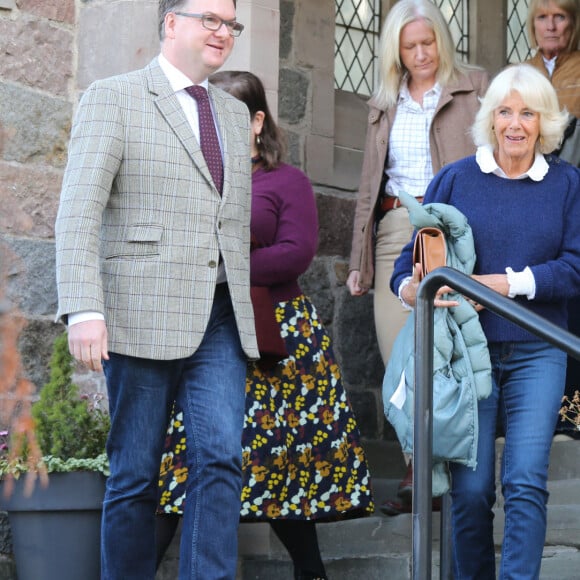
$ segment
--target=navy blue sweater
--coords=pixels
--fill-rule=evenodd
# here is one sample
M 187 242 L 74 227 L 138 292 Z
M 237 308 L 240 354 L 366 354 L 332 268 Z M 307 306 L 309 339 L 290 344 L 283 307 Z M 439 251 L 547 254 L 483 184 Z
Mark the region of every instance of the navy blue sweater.
M 528 179 L 507 179 L 481 172 L 474 155 L 444 167 L 434 178 L 428 188 L 423 203 L 446 203 L 454 206 L 466 216 L 473 232 L 477 259 L 474 274 L 503 274 L 509 265 L 516 273 L 529 266 L 533 273 L 536 285 L 535 298 L 530 301 L 524 295 L 514 298 L 522 305 L 562 327 L 567 328 L 567 299 L 580 293 L 580 170 L 553 156 L 545 156 L 550 168 L 543 180 L 538 182 Z M 524 329 L 489 311 L 480 311 L 480 321 L 489 342 L 510 341 L 533 341 L 539 339 Z M 397 294 L 400 283 L 412 272 L 412 241 L 405 247 L 396 262 L 390 288 Z

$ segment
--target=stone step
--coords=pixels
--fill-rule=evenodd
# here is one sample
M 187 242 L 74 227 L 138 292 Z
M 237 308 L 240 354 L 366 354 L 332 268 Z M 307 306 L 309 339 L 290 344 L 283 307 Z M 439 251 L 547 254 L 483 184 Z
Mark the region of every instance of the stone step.
M 410 578 L 412 556 L 411 551 L 412 516 L 408 514 L 392 517 L 385 516 L 377 509 L 385 499 L 395 497 L 398 484 L 406 470 L 398 442 L 389 441 L 364 444 L 373 478 L 373 489 L 377 510 L 373 516 L 362 519 L 318 525 L 318 532 L 321 550 L 331 580 L 385 580 L 406 580 Z M 580 445 L 578 441 L 556 440 L 552 447 L 549 488 L 548 530 L 542 566 L 542 580 L 577 580 L 580 576 L 580 506 L 578 498 L 580 486 Z M 238 580 L 289 580 L 293 579 L 292 566 L 286 551 L 266 523 L 247 523 L 240 526 L 239 539 L 239 561 Z M 178 542 L 174 541 L 155 580 L 173 580 L 176 576 L 178 553 Z M 433 543 L 432 578 L 439 578 L 440 514 L 433 513 L 432 534 Z M 504 520 L 501 496 L 495 510 L 495 539 L 498 555 L 500 550 Z M 498 458 L 502 447 L 500 440 L 498 446 Z
M 358 580 L 362 578 L 366 580 L 409 580 L 411 576 L 411 562 L 408 555 L 365 558 L 346 558 L 339 560 L 326 560 L 325 565 L 328 577 L 333 580 Z M 580 554 L 577 550 L 553 548 L 545 548 L 540 576 L 541 580 L 579 580 Z M 291 562 L 287 560 L 271 561 L 261 560 L 247 560 L 242 563 L 236 580 L 290 580 L 294 579 Z M 439 576 L 438 554 L 433 555 L 431 579 L 438 580 Z
M 411 545 L 412 515 L 388 517 L 378 515 L 363 519 L 318 525 L 318 533 L 321 552 L 330 578 L 337 580 L 379 579 L 406 580 L 411 577 Z M 552 506 L 549 511 L 547 536 L 542 565 L 541 580 L 578 580 L 580 565 L 580 506 Z M 268 524 L 242 524 L 240 531 L 240 565 L 238 580 L 269 580 L 273 578 L 284 580 L 292 578 L 292 565 L 284 548 L 270 530 Z M 432 578 L 439 578 L 439 514 L 433 514 L 432 537 L 433 541 Z M 503 513 L 499 508 L 496 512 L 496 550 L 499 559 L 503 524 Z
M 363 443 L 372 476 L 378 479 L 399 479 L 403 477 L 406 469 L 399 443 L 395 441 L 369 441 Z M 551 451 L 549 477 L 550 481 L 580 478 L 580 440 L 564 439 L 559 435 L 554 438 Z M 497 445 L 498 462 L 503 446 L 503 440 L 498 438 Z
M 555 506 L 574 506 L 580 503 L 580 478 L 576 479 L 556 480 L 548 482 L 549 497 L 548 504 L 551 509 Z M 396 479 L 375 479 L 373 482 L 373 495 L 375 499 L 377 510 L 381 503 L 387 499 L 396 499 L 397 488 L 400 480 Z M 498 508 L 503 507 L 503 498 L 499 497 L 497 503 Z
M 335 580 L 373 579 L 406 580 L 410 577 L 412 555 L 411 551 L 412 516 L 407 514 L 394 517 L 383 516 L 378 508 L 385 499 L 395 497 L 398 484 L 405 471 L 405 465 L 397 442 L 374 442 L 365 447 L 373 478 L 373 489 L 377 510 L 374 516 L 363 519 L 318 525 L 318 532 L 321 549 L 329 577 Z M 548 530 L 542 565 L 541 580 L 577 580 L 580 576 L 580 504 L 578 497 L 580 486 L 580 445 L 578 441 L 555 440 L 552 449 L 549 486 Z M 243 524 L 240 529 L 240 563 L 238 580 L 292 579 L 292 565 L 285 550 L 266 524 Z M 432 560 L 432 578 L 439 578 L 440 515 L 434 512 L 432 526 L 433 553 Z M 498 558 L 501 547 L 504 519 L 501 494 L 495 507 L 494 534 Z M 498 461 L 502 446 L 501 439 L 498 443 Z

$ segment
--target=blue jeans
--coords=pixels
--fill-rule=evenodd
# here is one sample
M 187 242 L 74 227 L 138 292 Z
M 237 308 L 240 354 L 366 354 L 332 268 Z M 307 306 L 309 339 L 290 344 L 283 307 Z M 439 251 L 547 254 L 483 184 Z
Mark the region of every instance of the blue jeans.
M 452 513 L 455 580 L 495 580 L 495 557 L 493 535 L 493 506 L 495 502 L 495 442 L 497 421 L 500 420 L 505 432 L 505 446 L 501 463 L 501 482 L 504 499 L 505 524 L 499 579 L 504 580 L 531 580 L 539 578 L 546 528 L 548 492 L 547 485 L 550 450 L 565 383 L 566 353 L 543 342 L 524 343 L 490 343 L 493 385 L 490 397 L 479 402 L 479 428 L 478 463 L 475 471 L 460 464 L 451 464 L 452 482 Z
M 179 572 L 179 580 L 202 580 L 235 579 L 237 559 L 237 533 L 239 518 L 241 486 L 241 439 L 244 415 L 245 380 L 247 361 L 242 349 L 227 287 L 223 284 L 217 287 L 210 320 L 201 344 L 194 354 L 184 359 L 161 361 L 135 358 L 111 353 L 110 360 L 104 362 L 112 424 L 107 446 L 111 468 L 103 508 L 101 576 L 105 580 L 153 580 L 155 576 L 155 514 L 158 501 L 158 478 L 163 445 L 173 401 L 177 400 L 183 410 L 187 437 L 187 499 L 183 520 Z

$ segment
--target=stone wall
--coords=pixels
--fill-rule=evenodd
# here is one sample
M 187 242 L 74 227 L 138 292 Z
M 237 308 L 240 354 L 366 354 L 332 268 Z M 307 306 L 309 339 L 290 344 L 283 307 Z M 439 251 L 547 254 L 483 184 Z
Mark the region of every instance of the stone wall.
M 56 306 L 54 278 L 54 224 L 72 114 L 70 91 L 74 58 L 74 0 L 20 0 L 0 3 L 0 200 L 0 232 L 6 245 L 2 247 L 2 261 L 7 268 L 8 279 L 7 296 L 23 311 L 29 322 L 21 337 L 21 349 L 24 363 L 30 377 L 37 386 L 46 381 L 46 362 L 53 338 L 63 327 L 53 322 Z

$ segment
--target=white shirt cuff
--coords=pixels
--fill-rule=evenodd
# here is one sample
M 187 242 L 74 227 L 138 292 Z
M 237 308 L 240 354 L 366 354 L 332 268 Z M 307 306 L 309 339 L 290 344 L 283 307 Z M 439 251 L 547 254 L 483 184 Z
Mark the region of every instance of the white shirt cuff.
M 505 271 L 506 271 L 509 288 L 508 298 L 513 298 L 520 295 L 524 295 L 530 300 L 534 299 L 536 290 L 535 279 L 530 268 L 526 267 L 522 272 L 515 272 L 508 266 Z
M 413 308 L 405 302 L 405 301 L 402 297 L 402 292 L 405 287 L 411 282 L 412 278 L 412 276 L 407 276 L 409 277 L 404 278 L 400 285 L 399 286 L 398 293 L 398 297 L 401 302 L 402 306 L 407 310 L 413 310 Z
M 89 311 L 83 311 L 81 312 L 73 313 L 68 315 L 68 325 L 69 327 L 75 324 L 91 320 L 104 320 L 104 315 L 99 312 Z

